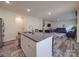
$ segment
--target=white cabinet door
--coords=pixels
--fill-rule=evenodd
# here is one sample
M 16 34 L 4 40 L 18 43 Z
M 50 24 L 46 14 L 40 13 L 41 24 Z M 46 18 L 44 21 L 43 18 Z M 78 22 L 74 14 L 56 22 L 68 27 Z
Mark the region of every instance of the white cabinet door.
M 28 55 L 30 57 L 35 57 L 36 55 L 36 42 L 35 42 L 30 39 L 26 37 L 27 41 L 27 45 Z
M 24 52 L 27 57 L 35 57 L 36 55 L 36 43 L 30 39 L 22 35 L 21 40 L 21 46 Z
M 30 53 L 31 57 L 35 57 L 36 55 L 36 42 L 35 42 L 30 39 L 28 44 L 29 46 L 30 51 L 31 55 Z
M 28 48 L 28 57 L 36 57 L 36 54 L 35 51 L 36 53 L 35 49 L 31 48 L 31 46 L 29 44 L 27 50 Z

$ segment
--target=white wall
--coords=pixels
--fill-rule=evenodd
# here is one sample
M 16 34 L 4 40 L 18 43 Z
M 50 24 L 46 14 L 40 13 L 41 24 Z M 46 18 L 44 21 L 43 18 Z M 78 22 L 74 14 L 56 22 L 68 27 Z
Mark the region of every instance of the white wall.
M 14 40 L 16 36 L 18 31 L 22 31 L 23 27 L 21 26 L 23 25 L 22 18 L 21 18 L 19 14 L 18 16 L 18 14 L 7 10 L 1 9 L 0 10 L 0 19 L 1 17 L 4 21 L 5 25 L 5 33 L 4 31 L 5 36 L 3 41 L 6 42 L 7 41 Z M 17 19 L 18 19 L 18 20 L 17 21 Z
M 35 29 L 42 29 L 42 19 L 40 19 L 33 17 L 29 16 L 25 16 L 24 21 L 25 19 L 24 24 L 24 31 L 31 31 L 33 27 L 33 31 Z
M 7 41 L 14 40 L 15 39 L 18 32 L 29 31 L 31 31 L 31 26 L 33 26 L 33 29 L 42 29 L 42 19 L 39 19 L 34 17 L 21 15 L 17 13 L 7 10 L 3 9 L 0 9 L 0 19 L 1 17 L 4 21 L 5 25 L 5 33 L 4 31 L 5 36 L 3 41 L 6 42 Z

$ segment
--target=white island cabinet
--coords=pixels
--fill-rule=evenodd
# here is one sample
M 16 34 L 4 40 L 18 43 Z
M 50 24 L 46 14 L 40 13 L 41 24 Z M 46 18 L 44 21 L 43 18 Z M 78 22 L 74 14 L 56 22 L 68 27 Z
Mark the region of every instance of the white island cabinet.
M 32 34 L 27 33 L 23 33 L 21 36 L 21 47 L 24 53 L 27 57 L 52 57 L 52 36 L 49 34 L 36 33 Z

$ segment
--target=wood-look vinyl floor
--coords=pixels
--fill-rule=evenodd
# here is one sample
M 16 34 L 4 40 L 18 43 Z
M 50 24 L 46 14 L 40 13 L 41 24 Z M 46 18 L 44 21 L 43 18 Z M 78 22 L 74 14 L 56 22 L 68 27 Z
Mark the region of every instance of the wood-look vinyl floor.
M 64 37 L 64 38 L 54 40 L 53 52 L 53 56 L 56 57 L 79 57 L 79 44 L 74 40 L 73 39 Z
M 18 46 L 18 41 L 17 40 L 13 40 L 15 41 L 6 42 L 2 48 L 0 48 L 0 57 L 25 57 L 25 56 L 21 48 L 19 47 Z
M 60 38 L 59 40 L 59 38 L 54 40 L 53 46 L 54 45 L 52 49 L 53 49 L 53 57 L 79 57 L 79 44 L 74 41 L 73 39 L 64 37 L 65 38 Z M 0 57 L 25 57 L 24 53 L 20 47 L 18 47 L 18 41 L 17 40 L 13 40 L 15 41 L 6 42 L 2 48 L 0 48 Z

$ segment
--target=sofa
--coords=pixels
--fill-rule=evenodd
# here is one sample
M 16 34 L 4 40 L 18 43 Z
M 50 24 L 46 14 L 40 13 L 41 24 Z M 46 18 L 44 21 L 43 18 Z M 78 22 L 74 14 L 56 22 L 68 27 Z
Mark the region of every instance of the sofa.
M 68 32 L 67 33 L 66 28 L 57 28 L 53 30 L 53 32 L 60 33 L 66 33 L 66 35 L 68 38 L 72 38 L 72 39 L 76 38 L 76 28 L 74 31 L 70 31 Z
M 53 32 L 62 33 L 66 33 L 67 32 L 65 28 L 57 28 L 53 30 Z

